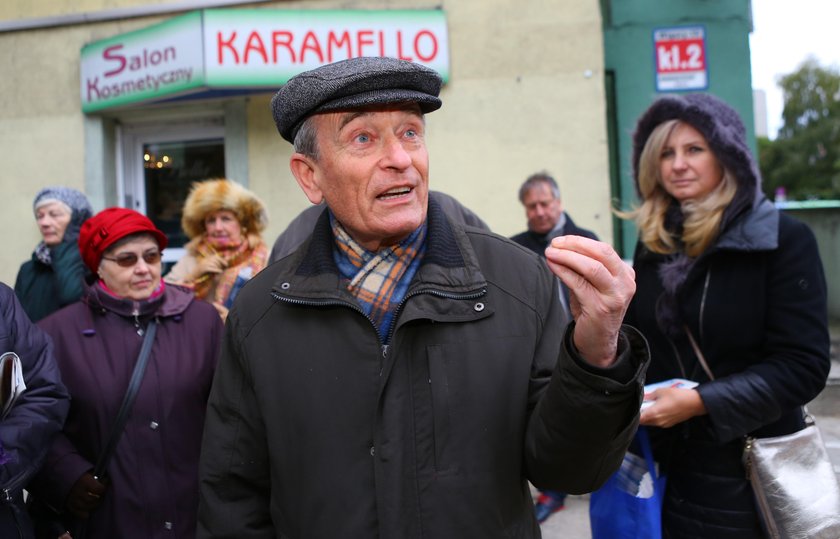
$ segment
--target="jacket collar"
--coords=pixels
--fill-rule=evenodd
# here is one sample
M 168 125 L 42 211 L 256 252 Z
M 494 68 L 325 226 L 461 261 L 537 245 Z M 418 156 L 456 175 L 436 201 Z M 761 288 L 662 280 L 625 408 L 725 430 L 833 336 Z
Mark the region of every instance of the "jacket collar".
M 153 315 L 159 317 L 172 317 L 182 315 L 194 298 L 193 293 L 174 285 L 164 284 L 165 288 L 160 296 L 146 300 L 138 301 L 116 297 L 103 290 L 98 284 L 94 283 L 87 288 L 82 300 L 93 310 L 102 312 L 109 311 L 121 316 L 130 317 L 136 316 L 145 317 Z
M 486 281 L 480 270 L 475 253 L 463 228 L 449 220 L 438 203 L 431 196 L 428 204 L 426 251 L 420 267 L 411 285 L 409 293 L 422 287 L 446 290 L 451 293 L 469 293 L 486 287 Z M 334 241 L 330 225 L 328 211 L 324 211 L 319 217 L 312 234 L 298 249 L 294 254 L 279 262 L 282 266 L 273 287 L 274 293 L 286 296 L 322 297 L 326 290 L 340 294 L 346 293 L 341 285 L 339 273 L 332 256 Z
M 746 213 L 741 219 L 736 219 L 723 233 L 715 246 L 719 249 L 745 251 L 764 251 L 773 250 L 778 247 L 778 233 L 779 211 L 764 195 L 759 193 L 756 196 L 751 210 Z

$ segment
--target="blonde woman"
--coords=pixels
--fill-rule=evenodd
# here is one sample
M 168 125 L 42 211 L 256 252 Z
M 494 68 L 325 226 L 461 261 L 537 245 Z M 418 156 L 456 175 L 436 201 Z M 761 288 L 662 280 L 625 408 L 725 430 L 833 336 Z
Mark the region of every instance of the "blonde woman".
M 763 537 L 749 482 L 741 462 L 744 435 L 771 436 L 794 432 L 804 427 L 802 407 L 823 389 L 830 365 L 825 279 L 814 236 L 807 226 L 778 211 L 762 194 L 758 169 L 746 141 L 746 131 L 736 112 L 724 102 L 707 94 L 661 97 L 640 117 L 634 137 L 634 173 L 641 206 L 624 216 L 634 218 L 640 232 L 634 260 L 638 288 L 624 321 L 642 331 L 650 343 L 652 358 L 646 383 L 684 377 L 700 383 L 695 389 L 661 389 L 652 394 L 656 402 L 641 413 L 640 423 L 651 428 L 655 456 L 668 479 L 662 516 L 663 538 L 747 539 Z M 697 358 L 703 354 L 711 377 Z M 701 354 L 690 344 L 693 337 Z
M 165 277 L 166 283 L 189 287 L 194 290 L 196 297 L 213 304 L 224 320 L 240 287 L 267 265 L 269 251 L 261 235 L 267 224 L 267 215 L 263 203 L 250 191 L 235 182 L 225 179 L 214 179 L 194 184 L 183 208 L 182 228 L 190 240 L 186 246 L 186 255 L 177 262 Z

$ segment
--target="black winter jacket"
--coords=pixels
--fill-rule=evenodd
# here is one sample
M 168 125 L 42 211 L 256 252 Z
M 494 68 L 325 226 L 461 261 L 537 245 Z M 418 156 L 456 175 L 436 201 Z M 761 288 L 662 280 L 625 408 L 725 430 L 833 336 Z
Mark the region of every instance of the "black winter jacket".
M 577 226 L 568 213 L 564 212 L 566 220 L 562 230 L 553 231 L 547 234 L 537 234 L 529 230 L 511 237 L 511 240 L 531 250 L 540 256 L 545 257 L 544 252 L 551 240 L 556 237 L 563 235 L 574 235 L 586 237 L 591 239 L 598 240 L 597 235 L 591 231 Z
M 61 381 L 59 371 L 53 356 L 53 347 L 50 338 L 29 320 L 12 290 L 0 282 L 0 355 L 13 351 L 20 359 L 26 388 L 5 417 L 0 420 L 0 537 L 12 539 L 33 537 L 32 525 L 23 505 L 22 491 L 42 463 L 53 438 L 61 429 L 69 408 L 69 395 Z
M 556 280 L 542 260 L 518 245 L 491 233 L 452 224 L 431 200 L 425 256 L 395 319 L 391 345 L 383 346 L 372 323 L 362 313 L 340 279 L 332 257 L 333 239 L 325 212 L 311 237 L 297 252 L 268 267 L 245 286 L 229 315 L 220 363 L 209 402 L 200 469 L 199 537 L 257 538 L 539 538 L 527 482 L 576 494 L 597 489 L 618 466 L 637 425 L 641 383 L 648 357 L 643 337 L 629 327 L 622 331 L 620 360 L 608 371 L 585 365 L 571 349 L 573 327 L 563 336 Z
M 37 322 L 52 313 L 79 300 L 84 292 L 86 270 L 76 241 L 66 241 L 50 249 L 51 265 L 44 264 L 33 254 L 30 260 L 22 264 L 17 275 L 14 290 L 31 321 Z
M 664 465 L 668 479 L 664 516 L 665 527 L 673 538 L 742 539 L 761 536 L 748 480 L 741 462 L 744 435 L 771 436 L 795 432 L 803 427 L 801 408 L 823 389 L 830 368 L 826 285 L 814 235 L 806 225 L 778 212 L 769 201 L 758 199 L 755 209 L 735 220 L 720 239 L 695 262 L 677 296 L 680 315 L 696 338 L 716 380 L 710 382 L 700 365 L 686 336 L 670 338 L 658 328 L 654 312 L 663 290 L 657 270 L 664 257 L 638 247 L 635 257 L 637 289 L 625 321 L 640 329 L 650 342 L 652 357 L 647 383 L 681 376 L 701 382 L 698 390 L 709 413 L 668 429 L 653 429 L 656 458 Z

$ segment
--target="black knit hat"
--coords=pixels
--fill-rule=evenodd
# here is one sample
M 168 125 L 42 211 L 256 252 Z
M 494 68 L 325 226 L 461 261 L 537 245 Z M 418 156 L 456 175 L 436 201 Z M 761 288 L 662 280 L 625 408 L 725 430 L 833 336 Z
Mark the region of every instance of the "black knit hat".
M 653 130 L 660 124 L 669 120 L 676 119 L 691 125 L 702 134 L 723 166 L 734 175 L 738 184 L 737 198 L 745 200 L 750 204 L 760 187 L 761 182 L 757 164 L 747 143 L 746 130 L 737 112 L 722 100 L 710 94 L 668 95 L 655 101 L 639 119 L 633 138 L 633 176 L 635 185 L 638 193 L 638 178 L 640 157 L 645 144 Z
M 355 109 L 371 105 L 386 104 L 408 101 L 417 103 L 424 114 L 438 109 L 443 104 L 438 97 L 442 81 L 440 75 L 432 69 L 416 63 L 387 57 L 359 57 L 332 63 L 299 74 L 292 78 L 276 93 L 271 102 L 272 114 L 278 130 L 282 137 L 292 143 L 302 122 L 312 114 L 324 112 Z

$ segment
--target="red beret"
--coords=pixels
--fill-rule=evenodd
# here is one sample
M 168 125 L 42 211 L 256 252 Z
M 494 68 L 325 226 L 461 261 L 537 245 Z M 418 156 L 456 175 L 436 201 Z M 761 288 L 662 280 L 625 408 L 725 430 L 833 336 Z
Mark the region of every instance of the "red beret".
M 81 255 L 86 265 L 95 273 L 98 269 L 102 255 L 107 248 L 122 238 L 135 233 L 148 233 L 154 236 L 161 250 L 167 246 L 168 242 L 166 235 L 155 227 L 149 218 L 133 210 L 113 206 L 98 213 L 83 223 L 80 232 L 78 242 Z

